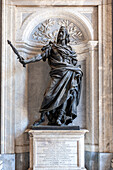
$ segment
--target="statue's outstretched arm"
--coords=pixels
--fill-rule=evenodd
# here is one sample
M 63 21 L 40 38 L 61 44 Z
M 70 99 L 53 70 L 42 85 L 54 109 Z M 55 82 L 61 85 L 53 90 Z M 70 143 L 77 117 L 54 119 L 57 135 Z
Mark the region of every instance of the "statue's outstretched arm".
M 43 54 L 39 54 L 31 58 L 26 60 L 22 58 L 19 59 L 19 62 L 26 65 L 27 64 L 37 62 L 44 58 L 45 57 L 45 53 L 41 53 Z
M 46 56 L 46 54 L 45 53 L 39 54 L 34 57 L 33 57 L 30 59 L 26 60 L 22 57 L 20 55 L 17 50 L 8 39 L 7 41 L 8 43 L 11 47 L 13 51 L 18 57 L 17 59 L 19 59 L 19 62 L 24 65 L 22 66 L 25 67 L 25 65 L 31 63 L 40 61 L 40 60 L 45 58 Z

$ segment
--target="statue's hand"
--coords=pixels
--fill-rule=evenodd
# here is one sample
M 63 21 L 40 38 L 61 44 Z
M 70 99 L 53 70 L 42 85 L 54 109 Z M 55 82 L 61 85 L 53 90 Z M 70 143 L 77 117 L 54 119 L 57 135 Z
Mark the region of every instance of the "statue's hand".
M 25 60 L 21 57 L 20 56 L 19 61 L 20 63 L 25 64 L 24 61 Z
M 19 60 L 20 63 L 24 65 L 22 66 L 25 67 L 26 63 L 24 58 L 22 57 L 20 57 Z

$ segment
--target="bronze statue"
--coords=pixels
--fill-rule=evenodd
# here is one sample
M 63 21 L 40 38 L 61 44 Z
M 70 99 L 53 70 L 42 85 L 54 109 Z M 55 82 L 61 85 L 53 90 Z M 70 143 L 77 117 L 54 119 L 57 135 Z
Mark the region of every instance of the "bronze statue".
M 69 35 L 65 27 L 63 26 L 62 25 L 58 33 L 57 39 L 57 43 L 54 43 L 50 41 L 48 45 L 44 46 L 41 50 L 42 50 L 42 53 L 30 59 L 26 60 L 25 60 L 20 56 L 18 52 L 12 45 L 10 41 L 7 42 L 11 45 L 11 46 L 13 50 L 17 55 L 19 59 L 19 61 L 25 68 L 25 65 L 30 63 L 37 62 L 41 60 L 46 61 L 48 58 L 48 63 L 51 68 L 50 74 L 51 78 L 51 82 L 50 82 L 49 86 L 45 92 L 43 101 L 40 110 L 41 115 L 40 120 L 34 121 L 36 122 L 32 125 L 35 127 L 45 121 L 45 116 L 47 116 L 48 121 L 48 125 L 56 125 L 60 126 L 67 125 L 73 121 L 77 116 L 77 107 L 79 103 L 80 96 L 81 90 L 81 83 L 83 74 L 81 70 L 80 65 L 77 66 L 77 56 L 76 52 L 73 52 L 71 46 L 68 45 L 69 41 Z

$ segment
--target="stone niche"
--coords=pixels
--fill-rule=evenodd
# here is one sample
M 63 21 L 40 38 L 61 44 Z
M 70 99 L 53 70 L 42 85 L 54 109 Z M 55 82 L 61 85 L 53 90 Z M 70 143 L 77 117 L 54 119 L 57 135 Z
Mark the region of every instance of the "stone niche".
M 108 121 L 108 129 L 110 129 L 112 125 L 110 119 L 106 119 L 106 111 L 108 112 L 109 118 L 112 117 L 111 105 L 112 99 L 112 65 L 110 64 L 111 60 L 111 45 L 107 40 L 111 38 L 112 33 L 111 29 L 109 35 L 107 33 L 107 28 L 111 28 L 111 19 L 108 15 L 107 11 L 111 12 L 111 1 L 99 0 L 70 0 L 61 1 L 61 0 L 50 1 L 45 0 L 41 1 L 35 0 L 29 1 L 31 0 L 3 0 L 2 3 L 2 74 L 2 107 L 1 116 L 2 122 L 1 127 L 2 131 L 1 140 L 1 149 L 2 153 L 12 153 L 17 155 L 29 152 L 29 139 L 25 131 L 40 115 L 39 110 L 43 98 L 43 94 L 47 86 L 49 78 L 49 68 L 47 62 L 42 62 L 31 64 L 24 68 L 22 66 L 18 61 L 7 43 L 7 39 L 11 40 L 12 44 L 16 47 L 21 55 L 26 59 L 36 55 L 41 52 L 41 47 L 51 41 L 56 41 L 57 32 L 61 25 L 65 25 L 70 35 L 70 44 L 77 53 L 78 59 L 78 63 L 80 64 L 84 74 L 82 84 L 82 89 L 80 103 L 78 107 L 78 116 L 73 124 L 89 130 L 85 140 L 86 151 L 91 152 L 112 152 L 112 131 L 109 131 L 109 135 L 107 135 L 107 131 L 103 131 L 104 126 Z M 110 136 L 109 142 L 106 136 Z M 105 99 L 106 94 L 108 98 L 105 102 Z M 109 81 L 109 86 L 105 86 Z M 102 142 L 106 142 L 103 147 Z M 104 29 L 103 25 L 106 26 Z
M 80 125 L 81 128 L 87 128 L 87 125 L 91 116 L 89 112 L 92 108 L 90 96 L 93 95 L 94 100 L 97 101 L 97 84 L 98 80 L 97 61 L 97 43 L 98 45 L 97 36 L 97 7 L 91 7 L 88 8 L 84 7 L 64 7 L 63 12 L 61 7 L 56 7 L 52 8 L 48 7 L 29 8 L 32 9 L 32 12 L 25 8 L 17 8 L 17 18 L 18 26 L 21 25 L 21 27 L 18 27 L 15 36 L 16 41 L 15 42 L 16 46 L 24 58 L 29 58 L 35 55 L 40 52 L 41 47 L 49 42 L 50 40 L 55 41 L 57 36 L 58 31 L 61 25 L 65 25 L 70 35 L 70 44 L 77 53 L 78 57 L 78 60 L 81 65 L 84 75 L 82 84 L 82 88 L 81 99 L 78 109 L 78 116 L 74 123 L 76 125 Z M 24 111 L 19 109 L 16 113 L 16 129 L 19 133 L 19 127 L 24 129 L 38 119 L 40 115 L 38 111 L 41 105 L 43 94 L 47 86 L 49 77 L 49 67 L 47 63 L 41 62 L 33 64 L 28 65 L 27 69 L 23 68 L 16 60 L 16 68 L 18 76 L 15 75 L 15 83 L 17 82 L 15 90 L 22 94 L 24 99 L 20 100 L 21 96 L 19 95 L 15 98 L 17 103 L 21 102 L 19 103 L 22 107 L 25 103 Z M 18 136 L 16 142 L 18 146 L 22 141 L 22 136 Z M 26 119 L 26 123 L 19 119 L 20 115 L 25 119 Z M 19 79 L 23 85 L 23 89 L 20 89 Z M 95 118 L 97 115 L 97 105 L 95 111 Z M 94 23 L 92 17 L 95 17 Z M 25 111 L 27 115 L 25 118 Z M 94 76 L 94 79 L 91 78 Z

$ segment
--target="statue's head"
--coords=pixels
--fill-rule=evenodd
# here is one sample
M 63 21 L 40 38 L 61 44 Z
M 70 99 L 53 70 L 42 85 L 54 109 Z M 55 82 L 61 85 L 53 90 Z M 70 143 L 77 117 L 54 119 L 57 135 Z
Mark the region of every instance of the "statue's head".
M 57 39 L 57 43 L 59 43 L 59 41 L 65 40 L 65 44 L 66 44 L 70 42 L 69 35 L 66 28 L 63 26 L 61 26 L 58 33 Z

